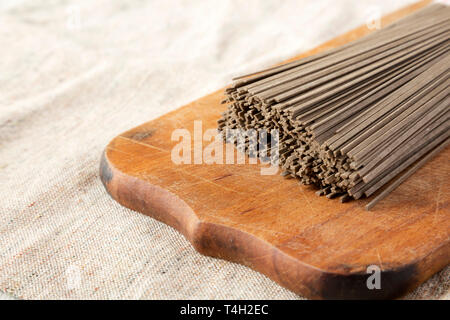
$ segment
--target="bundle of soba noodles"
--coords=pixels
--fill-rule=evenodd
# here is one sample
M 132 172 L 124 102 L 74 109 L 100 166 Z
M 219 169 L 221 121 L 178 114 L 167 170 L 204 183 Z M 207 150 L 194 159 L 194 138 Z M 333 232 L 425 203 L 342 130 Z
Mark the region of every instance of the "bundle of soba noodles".
M 449 127 L 450 7 L 436 4 L 427 7 L 410 16 L 349 44 L 293 62 L 237 78 L 225 92 L 228 108 L 219 121 L 219 130 L 234 129 L 263 129 L 269 132 L 275 128 L 279 134 L 279 159 L 283 174 L 297 178 L 304 184 L 315 184 L 319 189 L 318 194 L 329 198 L 340 197 L 342 202 L 378 194 L 366 207 L 370 208 L 448 144 L 449 140 Z M 247 140 L 246 151 L 258 153 L 262 150 L 252 150 Z

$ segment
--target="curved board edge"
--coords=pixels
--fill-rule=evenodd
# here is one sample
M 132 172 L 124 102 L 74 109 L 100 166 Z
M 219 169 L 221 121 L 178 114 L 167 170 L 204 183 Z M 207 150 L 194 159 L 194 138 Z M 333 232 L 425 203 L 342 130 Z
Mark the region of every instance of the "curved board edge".
M 338 273 L 322 270 L 297 260 L 266 241 L 244 231 L 220 224 L 203 221 L 199 219 L 195 213 L 184 201 L 174 194 L 160 187 L 121 172 L 108 160 L 107 147 L 101 156 L 100 167 L 100 178 L 105 188 L 111 197 L 125 207 L 144 214 L 160 221 L 172 227 L 182 234 L 192 244 L 196 251 L 204 255 L 222 259 L 241 264 L 263 274 L 284 287 L 302 296 L 313 299 L 390 299 L 400 297 L 420 284 L 445 266 L 436 265 L 432 256 L 447 255 L 446 245 L 426 257 L 421 261 L 401 266 L 394 269 L 385 269 L 381 271 L 380 276 L 383 286 L 379 289 L 368 289 L 367 280 L 370 274 L 359 272 Z M 419 273 L 419 268 L 426 267 L 426 272 Z

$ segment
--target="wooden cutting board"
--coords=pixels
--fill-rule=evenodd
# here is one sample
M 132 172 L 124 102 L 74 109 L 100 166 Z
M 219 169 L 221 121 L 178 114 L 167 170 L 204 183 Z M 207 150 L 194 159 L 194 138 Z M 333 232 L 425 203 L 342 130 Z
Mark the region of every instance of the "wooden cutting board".
M 364 210 L 367 199 L 345 203 L 316 196 L 314 188 L 299 185 L 296 180 L 288 180 L 278 175 L 260 175 L 260 164 L 229 165 L 185 164 L 175 165 L 171 159 L 171 150 L 179 142 L 170 140 L 173 130 L 183 128 L 192 133 L 195 120 L 202 120 L 203 130 L 216 128 L 216 122 L 226 107 L 219 104 L 223 96 L 220 90 L 179 109 L 124 133 L 112 140 L 103 153 L 100 169 L 101 178 L 109 194 L 124 206 L 162 221 L 178 230 L 190 241 L 197 251 L 203 254 L 240 263 L 260 272 L 292 291 L 309 298 L 395 298 L 411 290 L 448 264 L 450 259 L 449 159 L 450 148 L 446 149 L 411 177 L 371 211 Z M 365 25 L 294 58 L 298 59 L 329 48 L 342 45 L 370 32 Z M 394 21 L 424 6 L 428 1 L 423 1 L 389 15 L 382 20 L 383 25 Z M 367 289 L 367 279 L 373 275 L 366 270 L 372 264 L 380 268 L 380 289 Z

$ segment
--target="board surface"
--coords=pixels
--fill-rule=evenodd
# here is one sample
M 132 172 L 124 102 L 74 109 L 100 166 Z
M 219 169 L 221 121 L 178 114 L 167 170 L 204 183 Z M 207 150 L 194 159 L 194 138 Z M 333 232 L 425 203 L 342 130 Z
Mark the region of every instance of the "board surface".
M 170 139 L 174 129 L 187 129 L 192 134 L 195 120 L 202 120 L 203 130 L 216 128 L 216 122 L 226 107 L 219 104 L 223 96 L 220 90 L 118 136 L 107 146 L 101 159 L 100 172 L 101 178 L 109 194 L 122 205 L 164 222 L 181 232 L 200 253 L 240 263 L 260 272 L 287 288 L 309 298 L 395 298 L 411 290 L 450 263 L 449 155 L 450 147 L 444 150 L 370 211 L 363 210 L 369 200 L 361 200 L 345 203 L 316 196 L 314 187 L 300 186 L 296 180 L 286 179 L 278 175 L 260 175 L 260 164 L 173 164 L 170 152 L 178 142 Z M 363 26 L 292 59 L 296 59 L 347 43 L 368 33 L 367 27 Z M 424 6 L 428 1 L 423 1 L 389 15 L 382 20 L 383 25 L 396 20 Z M 372 275 L 366 271 L 371 264 L 380 268 L 381 289 L 367 289 L 367 278 Z

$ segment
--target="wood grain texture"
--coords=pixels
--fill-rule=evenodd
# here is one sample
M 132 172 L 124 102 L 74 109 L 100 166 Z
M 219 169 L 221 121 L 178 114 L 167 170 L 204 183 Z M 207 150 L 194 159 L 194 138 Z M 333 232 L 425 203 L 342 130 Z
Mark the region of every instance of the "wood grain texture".
M 177 142 L 170 139 L 174 129 L 183 128 L 193 132 L 194 120 L 203 120 L 203 130 L 216 127 L 216 122 L 226 107 L 219 104 L 223 91 L 219 90 L 162 117 L 144 124 L 118 136 L 107 146 L 101 160 L 100 175 L 106 189 L 113 198 L 126 207 L 150 216 L 172 226 L 184 235 L 199 253 L 240 263 L 264 274 L 286 288 L 309 298 L 396 298 L 412 289 L 448 264 L 450 260 L 450 218 L 448 182 L 450 177 L 449 162 L 450 148 L 446 149 L 411 177 L 370 212 L 364 210 L 367 200 L 344 203 L 316 196 L 314 188 L 299 185 L 297 181 L 285 179 L 279 175 L 260 175 L 260 165 L 253 164 L 237 165 L 175 165 L 171 160 L 171 150 Z M 297 59 L 330 48 L 342 45 L 369 33 L 368 28 L 362 26 L 292 59 Z M 380 290 L 369 290 L 366 285 L 367 276 L 366 270 L 368 265 L 377 265 L 382 269 Z M 428 1 L 423 1 L 383 18 L 383 24 L 389 23 L 424 6 Z

